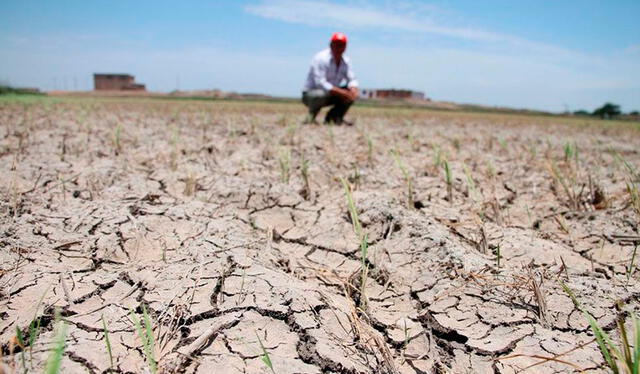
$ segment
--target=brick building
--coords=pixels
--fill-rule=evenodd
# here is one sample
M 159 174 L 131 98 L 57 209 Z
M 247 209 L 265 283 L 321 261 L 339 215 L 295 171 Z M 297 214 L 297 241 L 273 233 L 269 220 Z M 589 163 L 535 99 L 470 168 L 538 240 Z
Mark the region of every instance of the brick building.
M 366 99 L 391 99 L 389 100 L 398 99 L 424 99 L 425 97 L 423 92 L 409 90 L 387 89 L 363 89 L 361 93 L 361 98 Z
M 134 76 L 127 74 L 100 74 L 96 73 L 94 76 L 94 90 L 127 91 L 146 91 L 145 85 L 136 83 Z

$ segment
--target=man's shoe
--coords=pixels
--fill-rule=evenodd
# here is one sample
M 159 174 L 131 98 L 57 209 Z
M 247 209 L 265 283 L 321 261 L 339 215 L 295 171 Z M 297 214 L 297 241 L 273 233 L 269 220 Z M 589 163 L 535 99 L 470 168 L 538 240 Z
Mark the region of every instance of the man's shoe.
M 343 119 L 341 122 L 342 125 L 349 126 L 353 126 L 355 123 L 355 121 L 351 121 L 345 120 Z
M 337 118 L 334 123 L 337 125 L 352 126 L 353 126 L 355 122 L 350 121 L 346 120 L 343 118 Z

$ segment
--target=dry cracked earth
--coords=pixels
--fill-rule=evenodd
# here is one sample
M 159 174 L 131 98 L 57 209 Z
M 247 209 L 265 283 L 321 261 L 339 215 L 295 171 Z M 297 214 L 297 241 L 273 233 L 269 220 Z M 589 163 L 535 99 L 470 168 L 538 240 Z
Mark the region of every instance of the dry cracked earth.
M 412 373 L 607 373 L 587 320 L 562 287 L 564 283 L 584 308 L 617 340 L 616 321 L 638 312 L 640 291 L 632 252 L 640 240 L 638 201 L 633 199 L 632 186 L 639 186 L 640 135 L 630 126 L 558 118 L 356 107 L 352 114 L 358 123 L 352 127 L 299 125 L 304 113 L 300 105 L 272 103 L 44 99 L 0 102 L 0 220 L 0 337 L 3 373 L 42 372 L 53 345 L 60 318 L 67 330 L 61 373 Z M 368 249 L 365 261 L 340 177 L 351 190 Z M 133 321 L 144 314 L 147 310 L 154 340 L 147 351 Z M 452 178 L 446 182 L 446 165 Z

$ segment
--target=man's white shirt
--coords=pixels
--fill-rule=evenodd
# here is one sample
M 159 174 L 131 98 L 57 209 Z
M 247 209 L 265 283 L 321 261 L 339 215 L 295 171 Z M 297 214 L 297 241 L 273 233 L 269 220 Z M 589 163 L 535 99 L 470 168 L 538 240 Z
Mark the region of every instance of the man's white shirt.
M 315 89 L 323 89 L 328 92 L 335 86 L 339 87 L 344 80 L 348 87 L 358 87 L 358 83 L 355 77 L 349 58 L 343 55 L 340 65 L 337 67 L 330 49 L 325 49 L 314 56 L 311 62 L 311 65 L 303 91 L 307 91 Z

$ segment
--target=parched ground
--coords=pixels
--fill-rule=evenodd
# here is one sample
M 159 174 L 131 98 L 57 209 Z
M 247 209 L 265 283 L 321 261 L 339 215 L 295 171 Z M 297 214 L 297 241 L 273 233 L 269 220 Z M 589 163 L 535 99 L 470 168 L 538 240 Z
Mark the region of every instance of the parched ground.
M 639 243 L 640 132 L 638 125 L 571 119 L 357 107 L 353 111 L 356 127 L 300 125 L 304 112 L 299 104 L 167 101 L 142 99 L 0 101 L 0 337 L 3 373 L 42 372 L 56 335 L 56 309 L 67 328 L 61 373 L 153 373 L 153 356 L 161 373 L 519 373 L 607 372 L 586 319 L 562 285 L 572 291 L 580 305 L 617 339 L 616 321 L 638 311 L 640 291 L 633 246 Z M 351 188 L 368 249 L 364 262 L 341 179 Z M 147 353 L 132 320 L 141 318 L 146 309 L 154 338 Z

